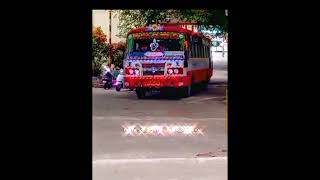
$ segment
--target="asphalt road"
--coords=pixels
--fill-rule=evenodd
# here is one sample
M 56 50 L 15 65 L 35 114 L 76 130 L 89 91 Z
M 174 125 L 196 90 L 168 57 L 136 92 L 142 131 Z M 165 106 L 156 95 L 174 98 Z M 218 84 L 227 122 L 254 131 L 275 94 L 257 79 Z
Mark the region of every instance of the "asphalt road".
M 158 173 L 160 179 L 226 179 L 227 175 L 227 144 L 226 119 L 225 86 L 220 84 L 214 84 L 214 80 L 209 86 L 208 90 L 200 92 L 190 98 L 174 99 L 161 98 L 157 96 L 153 96 L 142 100 L 137 98 L 134 91 L 123 90 L 119 93 L 114 90 L 108 90 L 93 88 L 93 174 L 94 180 L 105 179 L 150 179 L 152 172 Z M 197 126 L 202 128 L 203 134 L 195 135 L 150 136 L 123 136 L 124 130 L 123 125 L 138 123 L 142 125 L 152 124 L 167 125 L 197 124 Z M 203 152 L 203 158 L 211 160 L 199 164 L 195 161 Z M 194 170 L 194 174 L 186 173 L 189 170 Z M 150 167 L 150 171 L 145 171 L 146 167 Z M 216 169 L 221 169 L 214 173 Z
M 198 158 L 194 159 L 188 158 L 179 158 L 145 159 L 123 160 L 117 160 L 99 161 L 93 163 L 93 180 L 104 180 L 108 179 L 117 180 L 183 180 L 227 180 L 227 159 L 224 157 L 217 157 L 215 158 Z

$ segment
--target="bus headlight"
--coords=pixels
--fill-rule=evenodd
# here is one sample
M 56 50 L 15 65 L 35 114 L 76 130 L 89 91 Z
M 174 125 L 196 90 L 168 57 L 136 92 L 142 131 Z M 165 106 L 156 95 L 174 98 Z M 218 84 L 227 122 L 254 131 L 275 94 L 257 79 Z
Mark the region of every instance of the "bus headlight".
M 168 73 L 171 74 L 173 73 L 173 70 L 172 69 L 168 69 Z
M 132 75 L 134 73 L 133 69 L 129 69 L 129 74 Z
M 174 69 L 174 73 L 177 74 L 179 73 L 179 69 Z

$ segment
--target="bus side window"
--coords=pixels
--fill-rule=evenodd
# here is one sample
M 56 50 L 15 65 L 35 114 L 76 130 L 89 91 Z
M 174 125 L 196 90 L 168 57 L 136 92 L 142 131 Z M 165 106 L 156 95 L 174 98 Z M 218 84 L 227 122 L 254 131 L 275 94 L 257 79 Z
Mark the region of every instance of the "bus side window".
M 197 51 L 196 47 L 197 49 L 196 43 L 193 44 L 194 48 L 194 53 L 193 51 L 194 56 L 192 56 L 196 58 L 197 56 Z
M 191 44 L 191 57 L 194 58 L 195 56 L 195 45 L 193 41 Z
M 199 46 L 198 50 L 199 50 L 198 54 L 200 55 L 198 55 L 200 59 L 202 56 L 202 51 L 201 53 L 202 49 L 202 46 L 200 42 L 198 46 Z
M 207 45 L 203 44 L 203 50 L 202 48 L 203 58 L 207 57 L 206 56 L 206 54 L 205 56 L 206 52 L 205 54 L 206 46 Z
M 201 58 L 202 57 L 201 52 L 201 43 L 199 41 L 198 46 L 198 58 Z
M 200 57 L 203 58 L 203 48 L 202 39 L 199 44 L 200 50 Z
M 190 59 L 192 56 L 192 43 L 189 41 L 188 49 L 189 57 Z
M 191 43 L 192 47 L 192 51 L 191 49 L 192 53 L 192 58 L 195 58 L 196 56 L 196 51 L 195 47 L 196 49 L 195 43 L 195 39 L 192 35 L 191 38 L 192 42 L 191 40 L 192 45 Z
M 201 58 L 201 44 L 199 42 L 197 45 L 198 49 L 197 47 L 197 57 L 200 58 Z
M 209 58 L 209 50 L 207 49 L 209 49 L 207 45 L 206 48 L 206 57 Z
M 190 58 L 194 57 L 193 56 L 193 44 L 194 43 L 190 42 L 189 47 L 190 54 Z
M 197 57 L 200 58 L 201 58 L 201 39 L 199 38 L 197 38 Z
M 196 46 L 195 51 L 195 57 L 198 58 L 199 56 L 199 48 L 198 43 L 195 43 L 195 48 Z
M 198 46 L 198 48 L 197 51 L 198 49 L 197 55 L 198 53 L 198 58 L 201 58 L 201 43 L 199 42 L 197 46 Z
M 202 49 L 202 46 L 200 41 L 198 46 L 199 46 L 198 50 L 199 50 L 198 54 L 200 55 L 198 55 L 200 59 L 202 56 L 202 51 L 201 53 Z
M 207 46 L 205 44 L 204 49 L 204 57 L 207 58 L 207 52 L 206 54 Z
M 204 58 L 204 44 L 201 43 L 201 57 Z

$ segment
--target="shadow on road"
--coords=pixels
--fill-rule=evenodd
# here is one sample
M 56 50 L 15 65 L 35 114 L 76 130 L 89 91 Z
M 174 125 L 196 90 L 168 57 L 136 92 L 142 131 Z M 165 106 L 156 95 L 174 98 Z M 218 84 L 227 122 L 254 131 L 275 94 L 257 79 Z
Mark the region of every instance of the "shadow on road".
M 221 96 L 225 96 L 226 91 L 227 87 L 227 84 L 223 83 L 217 83 L 213 84 L 210 84 L 207 89 L 200 91 L 195 95 L 204 95 Z
M 210 83 L 206 89 L 202 89 L 198 87 L 194 87 L 194 94 L 190 97 L 215 97 L 218 99 L 224 100 L 227 87 L 227 83 L 222 82 L 222 83 Z M 181 98 L 177 95 L 173 94 L 160 92 L 161 93 L 155 93 L 151 95 L 150 94 L 143 99 L 139 99 L 140 100 L 170 100 L 174 101 L 184 99 L 188 99 L 188 97 L 186 98 Z M 125 99 L 131 99 L 135 100 L 139 98 L 137 98 L 135 91 L 123 91 L 118 93 L 120 94 L 114 98 Z

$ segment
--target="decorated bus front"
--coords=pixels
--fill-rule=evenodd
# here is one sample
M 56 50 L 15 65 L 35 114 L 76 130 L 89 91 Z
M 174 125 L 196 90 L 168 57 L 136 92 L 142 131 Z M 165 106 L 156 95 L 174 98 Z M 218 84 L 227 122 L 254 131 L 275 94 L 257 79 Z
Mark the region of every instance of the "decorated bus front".
M 126 56 L 124 61 L 125 75 L 125 86 L 131 88 L 135 88 L 139 87 L 146 88 L 174 87 L 178 88 L 179 87 L 188 86 L 190 83 L 187 77 L 187 60 L 185 55 L 187 55 L 186 51 L 188 44 L 185 39 L 185 34 L 180 32 L 164 32 L 159 30 L 157 31 L 141 32 L 137 31 L 128 34 L 127 44 L 128 46 Z

